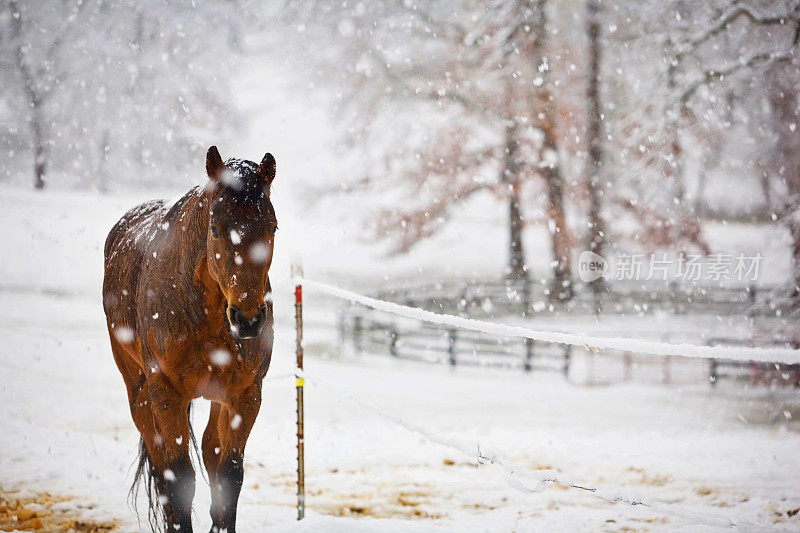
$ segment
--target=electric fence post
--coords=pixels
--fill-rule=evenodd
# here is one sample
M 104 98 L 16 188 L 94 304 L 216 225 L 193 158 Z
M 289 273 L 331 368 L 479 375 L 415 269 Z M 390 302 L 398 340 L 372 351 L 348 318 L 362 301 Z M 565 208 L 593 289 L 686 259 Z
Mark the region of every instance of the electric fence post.
M 296 363 L 297 367 L 296 380 L 296 403 L 297 425 L 297 458 L 298 462 L 297 473 L 297 520 L 303 520 L 305 512 L 304 455 L 304 388 L 303 365 L 303 333 L 302 310 L 302 285 L 301 281 L 303 273 L 301 265 L 292 266 L 292 274 L 295 281 L 295 292 L 296 346 Z

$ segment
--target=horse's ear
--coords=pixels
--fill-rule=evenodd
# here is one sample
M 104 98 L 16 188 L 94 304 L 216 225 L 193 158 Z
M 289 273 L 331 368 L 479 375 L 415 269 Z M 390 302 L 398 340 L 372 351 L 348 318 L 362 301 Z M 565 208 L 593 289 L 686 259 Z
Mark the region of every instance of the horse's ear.
M 221 179 L 222 172 L 225 167 L 224 163 L 216 146 L 212 146 L 208 149 L 206 161 L 206 168 L 209 179 L 216 183 Z
M 265 181 L 267 190 L 269 188 L 276 175 L 276 161 L 274 157 L 271 153 L 266 153 L 258 167 L 258 173 Z

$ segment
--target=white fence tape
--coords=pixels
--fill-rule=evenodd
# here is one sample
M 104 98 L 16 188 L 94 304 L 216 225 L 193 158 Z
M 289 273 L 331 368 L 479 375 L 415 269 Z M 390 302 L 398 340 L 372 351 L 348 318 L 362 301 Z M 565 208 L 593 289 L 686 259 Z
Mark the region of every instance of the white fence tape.
M 433 312 L 376 299 L 320 282 L 298 277 L 296 281 L 311 289 L 378 310 L 413 319 L 506 337 L 520 337 L 544 342 L 571 345 L 585 348 L 589 350 L 610 349 L 660 356 L 675 356 L 743 361 L 756 361 L 770 363 L 800 364 L 800 350 L 784 348 L 755 348 L 739 346 L 703 346 L 684 343 L 679 344 L 622 338 L 600 337 L 567 333 L 535 330 L 526 327 L 501 324 Z

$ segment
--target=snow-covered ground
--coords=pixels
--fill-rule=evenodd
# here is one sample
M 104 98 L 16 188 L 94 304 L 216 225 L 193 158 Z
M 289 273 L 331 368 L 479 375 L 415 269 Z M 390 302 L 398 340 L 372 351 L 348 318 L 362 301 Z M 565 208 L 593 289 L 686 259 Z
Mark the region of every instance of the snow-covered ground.
M 241 497 L 240 531 L 367 531 L 696 530 L 708 527 L 686 519 L 620 503 L 611 504 L 582 491 L 555 486 L 542 493 L 522 493 L 509 486 L 502 470 L 425 440 L 313 380 L 315 376 L 367 404 L 462 443 L 477 443 L 514 463 L 533 468 L 554 468 L 581 484 L 619 491 L 764 528 L 795 529 L 800 528 L 798 476 L 800 469 L 799 397 L 793 390 L 748 390 L 732 384 L 677 386 L 628 385 L 581 387 L 554 377 L 484 369 L 456 369 L 391 360 L 385 357 L 339 353 L 333 326 L 336 303 L 310 292 L 306 302 L 307 368 L 310 380 L 306 404 L 307 520 L 295 522 L 294 388 L 291 378 L 294 337 L 288 263 L 300 244 L 315 239 L 280 195 L 276 199 L 282 226 L 274 270 L 277 322 L 275 357 L 265 387 L 263 408 L 248 445 L 245 488 Z M 143 198 L 55 192 L 38 193 L 3 190 L 0 196 L 2 223 L 0 269 L 0 402 L 4 412 L 0 428 L 0 519 L 4 527 L 16 512 L 25 530 L 40 520 L 44 530 L 115 526 L 124 531 L 139 529 L 126 497 L 138 437 L 129 416 L 124 387 L 111 358 L 100 301 L 103 240 L 108 228 L 125 209 Z M 307 274 L 335 278 L 356 288 L 362 283 L 354 276 L 347 280 L 345 265 L 333 242 L 305 258 Z M 198 531 L 209 527 L 207 486 L 200 481 L 195 502 Z M 200 402 L 195 414 L 195 429 L 201 432 L 208 405 Z M 405 264 L 386 262 L 388 271 L 399 277 L 407 273 Z
M 295 471 L 294 380 L 288 379 L 295 356 L 289 264 L 302 257 L 307 276 L 357 290 L 412 279 L 431 280 L 463 276 L 497 276 L 506 261 L 504 216 L 495 199 L 480 196 L 453 216 L 457 222 L 404 257 L 386 259 L 352 227 L 336 225 L 335 213 L 303 203 L 301 191 L 310 180 L 326 178 L 333 155 L 318 150 L 331 144 L 324 116 L 311 101 L 290 98 L 278 75 L 266 76 L 263 68 L 248 70 L 235 91 L 252 116 L 264 117 L 241 132 L 245 145 L 220 147 L 223 155 L 258 159 L 267 149 L 278 157 L 278 173 L 273 192 L 280 226 L 272 277 L 276 300 L 276 350 L 265 388 L 262 411 L 248 443 L 245 486 L 240 503 L 239 531 L 400 531 L 697 530 L 707 527 L 695 521 L 621 503 L 610 504 L 585 492 L 556 485 L 541 493 L 522 493 L 508 484 L 503 471 L 426 440 L 314 381 L 316 377 L 364 403 L 461 443 L 477 443 L 514 463 L 531 468 L 555 468 L 579 484 L 643 496 L 647 500 L 726 517 L 751 528 L 800 529 L 800 425 L 800 398 L 796 391 L 751 389 L 724 383 L 713 390 L 705 384 L 584 386 L 567 383 L 559 377 L 483 369 L 451 369 L 338 350 L 334 325 L 337 301 L 310 292 L 306 299 L 306 367 L 309 377 L 306 398 L 307 519 L 295 522 Z M 0 189 L 0 406 L 0 530 L 18 524 L 19 529 L 102 531 L 111 527 L 133 532 L 140 527 L 126 500 L 138 438 L 129 414 L 123 383 L 112 361 L 101 305 L 102 245 L 108 230 L 123 212 L 142 200 L 180 193 L 172 190 L 114 196 L 60 191 L 56 188 L 41 193 Z M 709 226 L 712 247 L 764 253 L 769 275 L 779 280 L 787 268 L 786 237 L 769 228 Z M 533 326 L 575 332 L 679 338 L 690 320 L 660 315 L 631 322 L 600 325 L 554 317 Z M 528 255 L 536 275 L 547 273 L 547 240 L 543 230 L 532 228 L 525 234 Z M 195 502 L 197 531 L 209 528 L 207 485 L 200 481 Z M 745 321 L 729 318 L 693 324 L 709 335 L 748 326 Z M 208 405 L 199 401 L 194 417 L 196 432 L 202 432 Z M 339 213 L 359 206 L 337 205 Z M 202 177 L 202 161 L 198 161 L 198 183 Z M 471 240 L 462 239 L 467 223 Z

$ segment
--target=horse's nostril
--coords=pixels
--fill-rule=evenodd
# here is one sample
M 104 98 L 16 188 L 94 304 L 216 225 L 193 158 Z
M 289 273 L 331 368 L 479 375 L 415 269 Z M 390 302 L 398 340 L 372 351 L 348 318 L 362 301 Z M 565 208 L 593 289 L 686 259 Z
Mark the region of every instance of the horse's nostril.
M 234 306 L 230 306 L 229 311 L 229 320 L 232 332 L 238 337 L 243 338 L 251 338 L 256 336 L 265 322 L 266 314 L 265 308 L 259 308 L 258 312 L 251 318 L 243 314 L 239 309 Z

